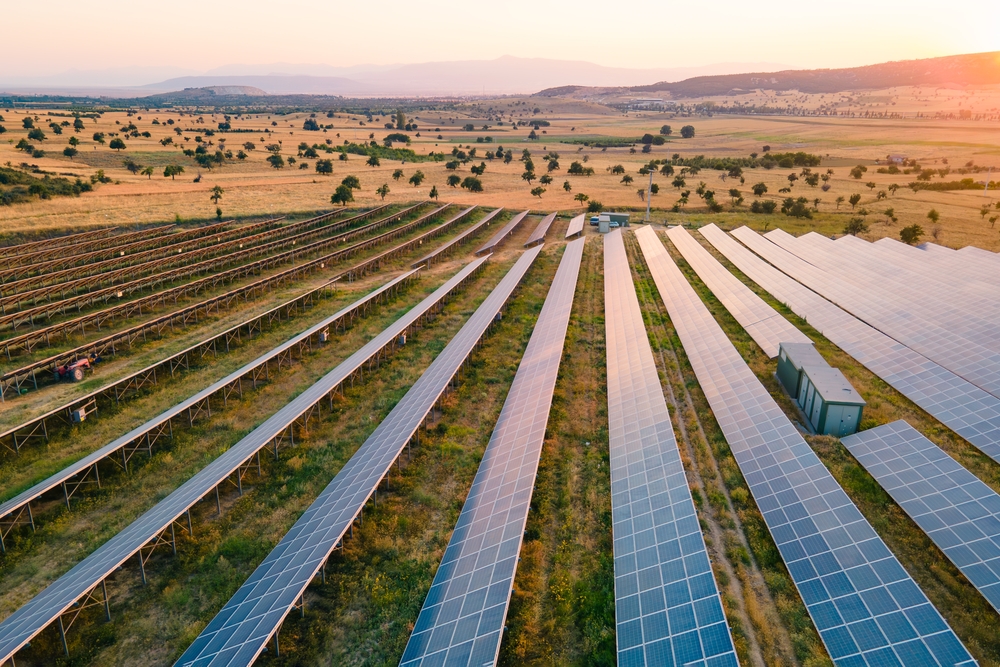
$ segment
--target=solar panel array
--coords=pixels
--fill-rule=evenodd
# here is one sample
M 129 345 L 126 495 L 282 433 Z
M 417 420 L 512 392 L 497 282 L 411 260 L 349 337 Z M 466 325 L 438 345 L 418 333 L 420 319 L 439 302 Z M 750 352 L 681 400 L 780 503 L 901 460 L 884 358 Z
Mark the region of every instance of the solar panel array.
M 545 216 L 539 223 L 532 232 L 524 246 L 525 247 L 531 247 L 534 245 L 542 243 L 551 225 L 555 219 L 557 213 L 552 213 Z
M 565 236 L 566 239 L 570 239 L 582 235 L 584 230 L 585 218 L 585 214 L 581 214 L 576 216 L 570 220 Z
M 995 460 L 1000 461 L 1000 400 L 854 317 L 768 264 L 712 224 L 701 229 L 702 234 L 741 271 L 810 324 L 835 344 L 916 404 Z
M 504 241 L 507 237 L 511 235 L 517 227 L 524 219 L 530 211 L 526 210 L 514 216 L 489 240 L 474 253 L 477 256 L 491 252 Z
M 744 361 L 683 276 L 651 229 L 635 232 L 649 268 L 699 382 L 808 611 L 835 665 L 972 665 L 976 662 L 809 446 Z
M 671 665 L 736 666 L 738 662 L 679 451 L 638 302 L 620 230 L 614 230 L 604 238 L 605 306 L 609 440 L 611 479 L 618 664 L 622 667 Z
M 667 235 L 697 274 L 724 306 L 771 359 L 778 356 L 780 342 L 801 343 L 811 343 L 810 339 L 765 302 L 725 268 L 682 227 L 677 226 L 668 230 Z
M 419 270 L 411 270 L 399 276 L 353 303 L 268 351 L 219 380 L 95 451 L 10 499 L 0 504 L 0 519 L 6 518 L 46 493 L 77 477 L 84 477 L 97 463 L 114 455 L 131 444 L 169 428 L 170 421 L 196 408 L 205 400 L 237 382 L 289 350 L 295 349 L 300 343 L 306 342 L 338 321 L 368 304 L 376 303 L 382 295 L 391 292 L 404 282 L 411 279 Z
M 859 289 L 844 278 L 850 271 L 830 272 L 789 252 L 744 226 L 732 233 L 756 253 L 793 278 L 889 336 L 995 396 L 1000 397 L 1000 354 L 958 333 L 959 325 L 948 326 L 921 315 L 921 311 L 906 306 L 881 291 L 878 284 L 869 283 L 867 289 Z M 820 262 L 814 253 L 802 249 L 803 253 Z
M 283 434 L 295 421 L 308 412 L 403 333 L 434 309 L 445 297 L 473 274 L 488 258 L 484 257 L 474 261 L 355 353 L 286 405 L 170 494 L 0 623 L 0 665 L 91 590 L 165 530 L 203 497 L 236 472 L 257 453 Z
M 581 239 L 568 244 L 516 374 L 453 533 L 401 659 L 403 667 L 446 664 L 458 667 L 477 667 L 495 664 L 499 651 L 512 588 L 569 321 L 585 241 Z
M 1000 350 L 1000 332 L 996 332 L 996 322 L 1000 321 L 1000 306 L 996 302 L 1000 292 L 997 286 L 959 277 L 952 271 L 944 277 L 926 269 L 928 257 L 925 251 L 910 250 L 906 259 L 884 252 L 886 246 L 860 242 L 849 245 L 836 242 L 812 232 L 798 238 L 781 231 L 768 233 L 766 237 L 777 245 L 834 275 L 841 281 L 863 289 L 899 332 L 921 334 L 929 339 L 922 345 L 960 346 L 959 352 L 966 349 L 962 341 L 974 341 L 978 345 L 995 351 Z M 945 327 L 957 337 L 950 341 L 930 337 Z M 911 323 L 903 329 L 899 327 L 898 320 L 907 320 Z
M 1000 612 L 1000 495 L 980 480 L 905 421 L 900 420 L 842 438 L 842 442 L 861 464 L 983 595 L 996 610 Z
M 443 245 L 412 264 L 413 269 L 419 266 L 429 266 L 432 261 L 445 255 L 457 246 L 461 244 L 469 237 L 479 232 L 484 226 L 488 226 L 492 220 L 505 210 L 501 207 L 490 212 L 476 223 Z
M 541 250 L 540 246 L 524 253 L 472 316 L 393 409 L 229 601 L 177 661 L 176 665 L 221 666 L 249 665 L 255 660 L 337 546 L 451 381 L 520 282 Z

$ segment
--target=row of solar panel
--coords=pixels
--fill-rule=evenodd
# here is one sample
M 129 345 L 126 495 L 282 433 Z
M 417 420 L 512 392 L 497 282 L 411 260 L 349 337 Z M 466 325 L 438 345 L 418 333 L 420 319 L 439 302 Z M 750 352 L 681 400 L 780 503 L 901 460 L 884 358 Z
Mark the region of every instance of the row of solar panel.
M 652 229 L 648 228 L 635 232 L 645 259 L 694 371 L 784 561 L 832 659 L 838 665 L 946 665 L 975 664 L 970 654 L 795 428 L 745 362 L 670 257 Z

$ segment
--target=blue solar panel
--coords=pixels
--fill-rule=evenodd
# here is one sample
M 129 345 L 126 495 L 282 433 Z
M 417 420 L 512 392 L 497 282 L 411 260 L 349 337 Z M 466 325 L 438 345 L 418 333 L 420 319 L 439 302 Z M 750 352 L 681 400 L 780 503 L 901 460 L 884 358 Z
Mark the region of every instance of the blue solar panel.
M 713 224 L 701 229 L 701 233 L 741 271 L 804 319 L 835 344 L 916 404 L 996 461 L 1000 461 L 1000 400 L 858 319 L 765 262 Z
M 642 251 L 693 369 L 792 578 L 833 661 L 837 666 L 869 665 L 873 667 L 890 664 L 944 666 L 976 664 L 970 654 L 758 380 L 671 259 L 651 228 L 636 231 Z
M 861 464 L 985 597 L 996 610 L 1000 612 L 1000 495 L 975 476 L 905 421 L 900 420 L 843 438 L 842 442 Z
M 734 666 L 738 663 L 675 437 L 637 298 L 620 229 L 605 236 L 605 307 L 609 435 L 611 477 L 618 665 L 653 666 L 664 664 Z
M 177 666 L 246 666 L 255 660 L 345 535 L 446 388 L 522 279 L 541 250 L 539 246 L 526 251 L 455 336 L 393 409 L 229 601 L 178 660 Z
M 473 667 L 496 663 L 522 541 L 572 305 L 584 244 L 582 238 L 567 246 L 470 491 L 403 656 L 403 667 L 438 664 Z

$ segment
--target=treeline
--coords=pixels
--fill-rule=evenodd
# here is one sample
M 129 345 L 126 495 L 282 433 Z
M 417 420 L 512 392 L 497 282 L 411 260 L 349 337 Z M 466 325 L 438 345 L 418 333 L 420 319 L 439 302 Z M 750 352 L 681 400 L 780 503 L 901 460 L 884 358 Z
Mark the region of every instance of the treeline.
M 77 196 L 82 193 L 93 189 L 92 184 L 78 178 L 74 181 L 61 177 L 53 177 L 46 175 L 41 178 L 7 167 L 0 167 L 0 205 L 11 205 L 27 201 L 36 196 L 42 199 L 48 199 L 55 196 Z
M 915 181 L 908 184 L 909 188 L 916 192 L 919 190 L 940 191 L 975 190 L 980 190 L 984 189 L 993 190 L 1000 188 L 1000 182 L 996 181 L 990 181 L 988 186 L 982 182 L 977 182 L 971 178 L 967 178 L 957 181 L 946 181 L 932 183 L 924 181 Z
M 638 144 L 642 142 L 641 137 L 629 138 L 606 136 L 598 136 L 596 137 L 578 137 L 561 139 L 560 143 L 588 146 L 586 147 L 605 148 L 629 147 Z
M 336 150 L 346 153 L 382 159 L 397 160 L 411 162 L 442 161 L 446 158 L 443 153 L 431 153 L 427 155 L 421 155 L 410 149 L 386 147 L 373 143 L 365 145 L 351 143 L 337 147 Z
M 798 167 L 815 167 L 821 164 L 820 156 L 803 152 L 795 153 L 768 153 L 759 158 L 754 155 L 750 157 L 707 157 L 700 155 L 689 158 L 684 158 L 675 154 L 670 161 L 671 165 L 727 171 L 735 167 L 746 168 L 755 168 L 762 167 L 766 169 L 771 169 L 775 167 L 787 168 Z

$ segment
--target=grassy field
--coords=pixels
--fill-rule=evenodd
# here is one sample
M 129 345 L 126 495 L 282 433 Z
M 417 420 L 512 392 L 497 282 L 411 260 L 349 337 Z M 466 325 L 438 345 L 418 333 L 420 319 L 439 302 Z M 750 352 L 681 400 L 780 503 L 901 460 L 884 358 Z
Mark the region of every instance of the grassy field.
M 751 186 L 763 182 L 769 189 L 763 198 L 781 201 L 788 175 L 800 169 L 746 169 L 743 184 L 714 169 L 687 176 L 684 188 L 673 188 L 671 176 L 655 176 L 654 220 L 703 215 L 708 210 L 694 192 L 703 181 L 726 210 L 712 218 L 719 221 L 752 219 L 755 227 L 767 226 L 841 233 L 849 219 L 865 209 L 869 238 L 896 237 L 903 226 L 921 224 L 926 238 L 954 247 L 971 244 L 1000 251 L 1000 228 L 980 213 L 982 206 L 996 204 L 998 195 L 974 190 L 943 192 L 906 189 L 916 175 L 875 173 L 890 153 L 918 160 L 923 168 L 956 170 L 970 161 L 1000 173 L 996 123 L 991 121 L 934 119 L 933 113 L 995 106 L 1000 92 L 990 89 L 965 93 L 899 88 L 886 95 L 853 96 L 842 108 L 880 113 L 887 108 L 908 114 L 905 118 L 701 115 L 691 116 L 643 111 L 625 114 L 593 102 L 547 98 L 502 99 L 458 104 L 458 111 L 429 108 L 414 115 L 409 147 L 421 160 L 431 152 L 446 154 L 447 160 L 416 163 L 385 159 L 376 167 L 367 166 L 363 155 L 318 152 L 316 158 L 300 155 L 299 143 L 335 148 L 343 143 L 381 142 L 392 131 L 383 127 L 388 117 L 316 113 L 322 131 L 304 131 L 309 112 L 228 117 L 234 132 L 217 132 L 224 114 L 157 109 L 105 113 L 98 119 L 84 118 L 84 130 L 53 135 L 48 123 L 66 121 L 43 110 L 3 110 L 6 142 L 0 144 L 0 163 L 37 165 L 43 171 L 86 179 L 101 168 L 112 181 L 78 197 L 60 197 L 0 208 L 0 223 L 8 234 L 31 234 L 55 228 L 213 218 L 217 204 L 208 198 L 214 185 L 226 190 L 219 204 L 225 215 L 260 215 L 289 210 L 317 210 L 329 204 L 331 194 L 345 175 L 357 175 L 363 186 L 356 196 L 360 203 L 380 202 L 376 189 L 385 184 L 390 187 L 387 202 L 424 198 L 435 186 L 442 200 L 570 212 L 580 210 L 574 197 L 581 192 L 607 207 L 645 209 L 637 191 L 648 183 L 637 169 L 650 160 L 678 156 L 745 157 L 752 153 L 805 151 L 823 157 L 817 174 L 832 170 L 828 191 L 798 180 L 786 196 L 805 197 L 817 210 L 815 219 L 801 221 L 782 215 L 750 215 Z M 674 132 L 647 155 L 630 146 L 603 148 L 581 144 L 596 138 L 637 138 L 657 131 L 666 123 Z M 221 148 L 237 154 L 248 141 L 257 148 L 208 171 L 180 151 L 196 147 L 199 138 L 210 154 Z M 48 138 L 32 143 L 46 154 L 36 159 L 15 147 L 29 133 L 21 124 L 29 112 Z M 486 162 L 482 194 L 447 186 L 448 175 L 466 176 L 479 162 Z M 518 159 L 525 148 L 531 151 L 537 177 L 548 173 L 553 179 L 539 198 L 530 193 L 540 183 L 521 180 L 524 166 Z M 111 134 L 132 124 L 151 137 L 125 137 L 126 150 L 110 149 Z M 453 148 L 478 154 L 453 172 L 445 166 Z M 266 145 L 278 145 L 286 165 L 278 171 L 268 164 Z M 134 174 L 123 167 L 124 159 L 155 168 L 153 175 Z M 802 108 L 815 108 L 831 101 L 808 95 L 793 99 Z M 513 153 L 514 161 L 487 160 L 484 155 L 500 146 Z M 513 126 L 510 121 L 545 121 L 535 140 L 527 139 L 531 126 Z M 573 160 L 594 169 L 592 177 L 568 174 Z M 161 175 L 166 164 L 184 165 L 185 173 L 173 179 Z M 81 140 L 73 159 L 61 155 L 71 135 Z M 684 189 L 693 192 L 679 214 L 669 212 Z M 315 173 L 317 159 L 333 159 L 332 175 Z M 558 152 L 559 169 L 547 172 L 543 155 Z M 635 181 L 625 184 L 609 169 L 620 164 Z M 697 129 L 694 138 L 680 139 L 678 129 L 688 123 Z M 739 189 L 745 201 L 736 206 L 728 195 L 729 188 Z M 858 164 L 868 169 L 859 180 L 848 174 Z M 408 182 L 418 169 L 426 178 L 417 186 Z M 854 208 L 845 202 L 855 193 L 863 198 Z M 925 217 L 932 208 L 941 215 L 936 224 Z M 94 132 L 106 133 L 104 145 L 92 140 Z M 954 172 L 946 177 L 934 175 L 932 181 L 963 178 Z M 728 99 L 690 101 L 726 104 Z

